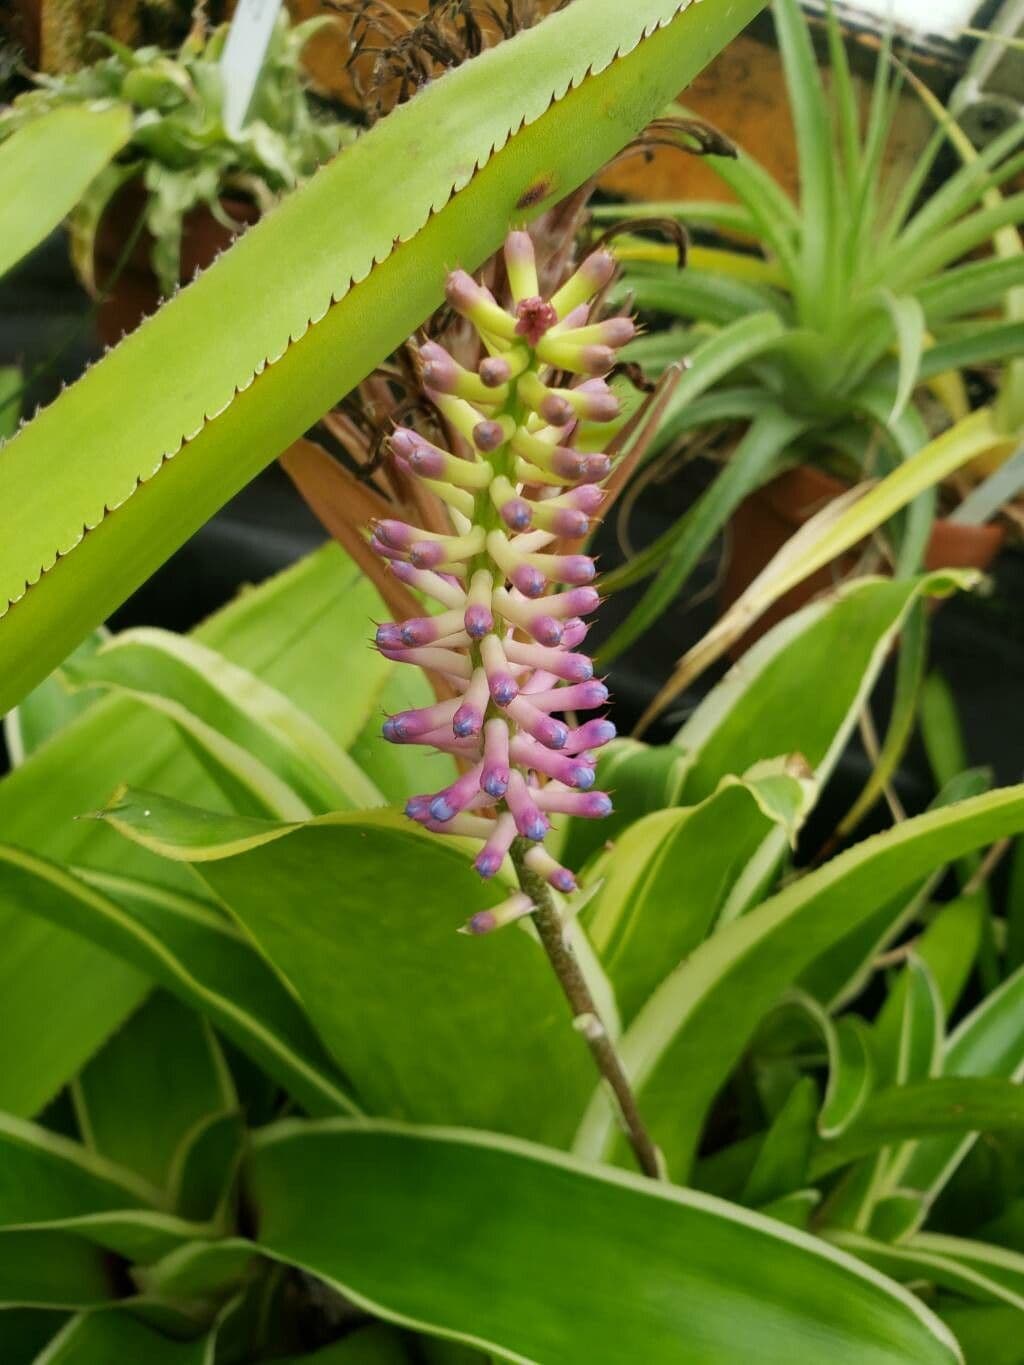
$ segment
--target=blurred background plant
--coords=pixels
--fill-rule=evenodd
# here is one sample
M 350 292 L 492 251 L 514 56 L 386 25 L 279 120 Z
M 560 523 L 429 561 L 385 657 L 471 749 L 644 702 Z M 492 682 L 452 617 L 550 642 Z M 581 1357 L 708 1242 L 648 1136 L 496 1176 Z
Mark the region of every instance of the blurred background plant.
M 677 269 L 676 248 L 634 236 L 617 240 L 626 269 L 618 291 L 652 321 L 652 334 L 632 344 L 629 354 L 653 376 L 667 363 L 686 359 L 689 371 L 673 397 L 634 493 L 698 451 L 721 463 L 721 474 L 681 519 L 602 580 L 609 592 L 651 579 L 637 604 L 601 649 L 609 662 L 654 625 L 732 516 L 733 526 L 722 601 L 728 607 L 807 518 L 853 483 L 891 471 L 938 436 L 972 442 L 972 460 L 872 545 L 869 561 L 909 571 L 921 563 L 988 565 L 1002 540 L 1000 528 L 984 524 L 1013 501 L 1024 480 L 1021 461 L 1004 470 L 1024 431 L 1024 325 L 1021 312 L 1024 260 L 1017 228 L 1024 219 L 1024 194 L 999 192 L 1024 169 L 1024 125 L 1016 120 L 977 154 L 929 89 L 882 42 L 864 124 L 835 11 L 826 19 L 832 90 L 826 98 L 807 22 L 793 0 L 779 0 L 774 9 L 798 154 L 800 197 L 796 202 L 752 156 L 706 160 L 736 200 L 598 206 L 593 215 L 598 222 L 651 218 L 726 235 L 723 245 L 691 248 L 685 270 Z M 908 80 L 938 125 L 912 167 L 887 168 L 887 147 Z M 860 562 L 856 557 L 821 569 L 762 618 L 762 628 Z M 962 168 L 932 179 L 941 152 L 950 143 L 965 157 Z
M 131 256 L 141 235 L 160 294 L 168 295 L 208 261 L 241 229 L 335 153 L 354 130 L 315 101 L 302 65 L 302 51 L 314 33 L 333 22 L 327 15 L 293 26 L 283 12 L 275 26 L 244 122 L 236 129 L 225 120 L 222 58 L 228 26 L 209 27 L 201 14 L 174 54 L 153 46 L 133 49 L 103 33 L 95 36 L 108 55 L 67 74 L 35 76 L 35 89 L 20 95 L 0 117 L 0 142 L 58 108 L 126 106 L 133 112 L 129 141 L 107 168 L 94 178 L 69 218 L 73 259 L 80 277 L 92 294 L 104 286 L 122 252 L 137 274 L 140 262 Z M 183 237 L 187 226 L 192 242 L 183 270 Z

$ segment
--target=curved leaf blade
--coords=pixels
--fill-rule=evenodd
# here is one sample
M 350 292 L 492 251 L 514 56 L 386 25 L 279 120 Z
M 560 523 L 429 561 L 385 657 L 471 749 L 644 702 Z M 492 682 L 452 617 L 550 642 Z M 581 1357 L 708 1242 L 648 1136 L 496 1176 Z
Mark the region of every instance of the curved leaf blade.
M 592 1365 L 595 1360 L 636 1359 L 651 1365 L 688 1360 L 705 1365 L 730 1365 L 747 1357 L 765 1365 L 787 1365 L 810 1356 L 859 1365 L 949 1365 L 958 1358 L 954 1344 L 923 1306 L 850 1258 L 838 1258 L 809 1236 L 712 1197 L 579 1162 L 542 1148 L 492 1135 L 376 1124 L 360 1129 L 344 1124 L 282 1124 L 259 1135 L 249 1169 L 259 1220 L 257 1241 L 271 1255 L 311 1271 L 386 1318 L 477 1346 L 507 1360 L 548 1365 Z

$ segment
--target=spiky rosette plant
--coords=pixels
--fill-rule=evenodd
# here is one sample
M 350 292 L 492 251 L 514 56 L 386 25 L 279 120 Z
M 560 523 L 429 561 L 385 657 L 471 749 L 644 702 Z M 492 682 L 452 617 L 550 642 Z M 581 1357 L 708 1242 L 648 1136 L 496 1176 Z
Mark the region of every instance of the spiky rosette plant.
M 463 367 L 440 345 L 428 341 L 420 351 L 424 392 L 459 438 L 458 450 L 444 451 L 407 426 L 395 429 L 391 454 L 405 473 L 423 480 L 447 505 L 452 529 L 442 534 L 389 518 L 375 522 L 371 544 L 405 585 L 438 602 L 439 612 L 378 627 L 376 645 L 387 658 L 440 672 L 457 694 L 448 701 L 389 717 L 382 733 L 390 742 L 427 744 L 454 754 L 463 769 L 455 781 L 437 793 L 411 797 L 406 814 L 434 832 L 466 836 L 482 844 L 474 865 L 483 878 L 497 874 L 517 837 L 530 845 L 522 864 L 563 893 L 575 889 L 574 875 L 543 846 L 553 814 L 600 818 L 611 812 L 611 797 L 595 789 L 595 750 L 615 736 L 615 726 L 603 716 L 574 724 L 575 713 L 600 707 L 609 696 L 590 659 L 578 650 L 588 631 L 584 618 L 598 607 L 594 560 L 559 545 L 585 537 L 604 497 L 600 484 L 612 472 L 609 455 L 574 448 L 579 422 L 608 423 L 618 414 L 618 401 L 604 378 L 635 327 L 625 316 L 589 322 L 590 302 L 612 277 L 615 261 L 604 251 L 593 252 L 550 298 L 540 297 L 533 243 L 527 232 L 510 233 L 503 252 L 512 300 L 508 308 L 462 270 L 451 272 L 446 285 L 447 302 L 478 331 L 487 353 L 475 371 Z M 470 921 L 471 932 L 487 932 L 536 908 L 525 889 Z

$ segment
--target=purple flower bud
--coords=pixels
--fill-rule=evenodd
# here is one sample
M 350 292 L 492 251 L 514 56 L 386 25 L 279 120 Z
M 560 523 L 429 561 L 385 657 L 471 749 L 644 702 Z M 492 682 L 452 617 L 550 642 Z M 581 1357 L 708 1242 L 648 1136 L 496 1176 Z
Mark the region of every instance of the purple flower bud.
M 550 392 L 541 401 L 538 408 L 539 415 L 553 426 L 560 427 L 567 425 L 575 417 L 574 408 L 566 398 L 554 392 Z
M 612 813 L 613 807 L 611 799 L 607 793 L 598 791 L 577 791 L 566 788 L 557 783 L 550 783 L 535 792 L 535 800 L 541 810 L 591 819 L 604 818 Z
M 414 566 L 423 569 L 436 569 L 446 561 L 446 550 L 444 544 L 439 541 L 419 541 L 412 545 L 409 551 L 409 557 Z
M 535 707 L 526 697 L 520 696 L 511 703 L 508 709 L 508 714 L 520 728 L 546 748 L 554 750 L 561 750 L 567 742 L 570 731 L 564 723 Z
M 383 519 L 376 522 L 373 532 L 380 541 L 394 549 L 408 550 L 414 543 L 419 532 L 414 528 L 403 522 L 392 519 Z
M 516 893 L 498 906 L 474 914 L 460 932 L 472 935 L 481 935 L 491 933 L 528 915 L 536 908 L 524 893 Z
M 474 640 L 481 639 L 493 629 L 493 617 L 491 611 L 486 607 L 476 604 L 471 604 L 466 609 L 464 616 L 464 623 L 467 634 Z
M 562 643 L 566 649 L 575 650 L 585 639 L 589 630 L 588 624 L 578 618 L 571 618 L 565 622 Z
M 548 711 L 589 710 L 604 704 L 608 699 L 608 690 L 604 683 L 595 679 L 587 682 L 563 687 L 524 692 L 523 699 L 538 709 Z
M 429 818 L 431 798 L 422 794 L 408 799 L 405 806 L 405 815 L 416 822 L 422 823 Z
M 614 723 L 606 718 L 596 718 L 586 722 L 570 733 L 566 747 L 568 752 L 576 753 L 588 749 L 602 747 L 616 737 L 617 732 Z
M 497 873 L 503 861 L 503 856 L 494 850 L 482 849 L 474 862 L 474 868 L 482 878 L 489 879 Z M 471 919 L 470 925 L 475 926 L 477 921 L 483 922 L 486 917 L 489 928 L 493 926 L 489 912 L 482 912 Z M 485 932 L 488 930 L 472 927 L 472 932 Z
M 508 360 L 500 356 L 491 356 L 481 361 L 478 372 L 483 383 L 487 388 L 496 388 L 508 382 L 511 377 L 512 371 Z
M 481 765 L 477 765 L 459 777 L 448 787 L 439 792 L 430 800 L 429 809 L 430 816 L 435 820 L 442 823 L 448 822 L 474 799 L 479 791 Z
M 596 570 L 593 559 L 585 555 L 570 555 L 560 557 L 556 571 L 558 579 L 568 584 L 579 585 L 588 583 L 594 578 Z
M 548 615 L 535 616 L 530 622 L 528 629 L 533 638 L 543 645 L 551 647 L 557 647 L 562 640 L 563 628 L 560 622 Z
M 528 233 L 524 231 L 512 231 L 507 236 L 504 248 L 506 268 L 513 296 L 518 301 L 538 295 L 538 284 L 533 243 Z
M 502 445 L 506 438 L 505 430 L 499 421 L 487 419 L 479 422 L 473 429 L 472 438 L 478 450 L 487 453 L 494 451 Z
M 452 722 L 452 729 L 456 737 L 465 738 L 479 734 L 483 726 L 483 712 L 477 707 L 469 703 L 463 703 L 455 713 Z
M 504 522 L 513 530 L 519 532 L 529 529 L 532 523 L 532 515 L 530 504 L 524 499 L 517 497 L 504 503 L 500 509 L 500 514 Z
M 564 496 L 573 505 L 589 515 L 593 515 L 600 509 L 605 497 L 605 491 L 595 484 L 585 484 L 577 486 Z
M 400 649 L 403 645 L 411 642 L 404 639 L 402 629 L 394 623 L 383 623 L 377 627 L 375 634 L 375 642 L 378 648 L 391 650 Z
M 515 821 L 516 829 L 524 837 L 538 842 L 543 839 L 550 827 L 550 823 L 535 803 L 523 777 L 514 770 L 511 775 L 506 800 L 509 809 Z
M 589 483 L 600 482 L 607 478 L 611 471 L 611 460 L 606 454 L 600 453 L 587 454 L 584 460 L 584 467 L 583 476 Z
M 527 598 L 535 598 L 541 596 L 547 586 L 547 579 L 540 571 L 529 565 L 521 565 L 511 572 L 510 578 L 514 586 Z

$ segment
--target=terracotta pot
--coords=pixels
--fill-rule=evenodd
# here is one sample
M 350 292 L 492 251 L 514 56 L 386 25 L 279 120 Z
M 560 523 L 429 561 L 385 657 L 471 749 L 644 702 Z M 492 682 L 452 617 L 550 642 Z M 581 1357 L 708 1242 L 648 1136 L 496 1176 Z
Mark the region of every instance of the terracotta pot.
M 144 228 L 107 297 L 99 304 L 96 326 L 105 345 L 112 345 L 158 308 L 161 297 L 159 286 L 150 262 L 153 237 Z M 127 183 L 114 197 L 100 221 L 94 245 L 94 265 L 97 287 L 102 291 L 113 275 L 125 245 L 132 235 L 145 205 L 145 191 L 139 179 Z M 232 242 L 238 231 L 221 224 L 204 205 L 187 212 L 183 223 L 180 282 L 184 284 L 191 280 L 196 270 L 203 270 Z M 221 201 L 223 209 L 234 222 L 247 226 L 257 221 L 260 213 L 252 201 L 224 196 Z
M 731 606 L 793 534 L 825 505 L 849 486 L 813 467 L 799 466 L 782 474 L 748 497 L 739 507 L 731 520 L 728 560 L 718 598 L 723 610 Z M 925 559 L 925 568 L 988 568 L 1004 542 L 1004 531 L 999 525 L 964 525 L 940 518 L 934 524 Z M 854 568 L 861 550 L 858 546 L 799 583 L 767 610 L 734 647 L 733 657 L 737 657 L 770 628 L 837 583 Z

